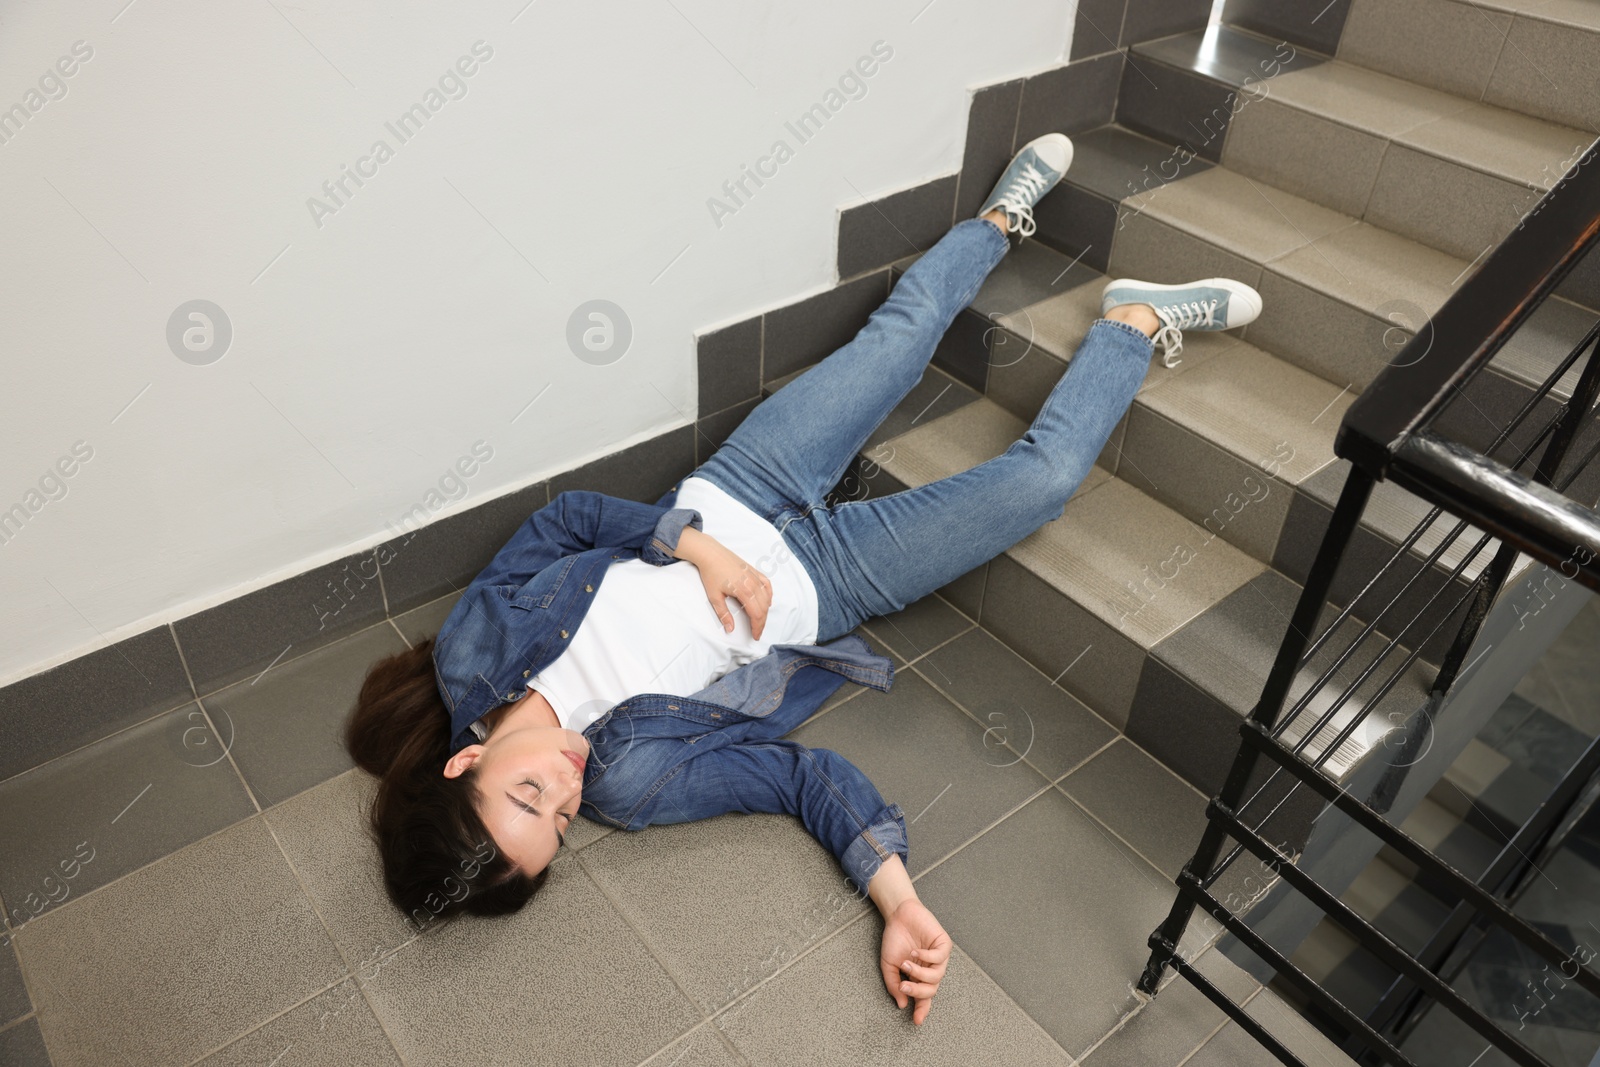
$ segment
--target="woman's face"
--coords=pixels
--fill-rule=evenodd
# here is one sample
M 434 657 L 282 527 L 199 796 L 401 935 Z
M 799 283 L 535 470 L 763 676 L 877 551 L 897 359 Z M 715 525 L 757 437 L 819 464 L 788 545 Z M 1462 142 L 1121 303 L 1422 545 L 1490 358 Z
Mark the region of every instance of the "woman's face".
M 535 875 L 551 862 L 579 811 L 583 774 L 580 763 L 587 759 L 591 747 L 582 734 L 556 725 L 545 725 L 515 714 L 532 700 L 525 699 L 492 730 L 484 743 L 466 746 L 445 764 L 444 775 L 454 778 L 476 763 L 482 798 L 478 811 L 496 841 L 496 848 L 527 875 Z M 578 756 L 577 764 L 568 753 Z

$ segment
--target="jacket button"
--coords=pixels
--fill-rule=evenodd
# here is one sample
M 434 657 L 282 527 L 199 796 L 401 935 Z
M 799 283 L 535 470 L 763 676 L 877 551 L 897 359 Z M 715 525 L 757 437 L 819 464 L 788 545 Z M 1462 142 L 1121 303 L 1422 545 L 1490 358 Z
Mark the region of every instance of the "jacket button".
M 568 637 L 568 632 L 564 629 L 560 631 L 560 633 L 562 638 L 564 639 Z
M 593 590 L 592 585 L 585 585 L 586 592 L 592 592 Z M 617 557 L 612 557 L 615 558 Z
M 522 677 L 527 678 L 531 676 L 531 670 L 524 670 Z
M 516 698 L 516 694 L 513 692 L 508 692 L 505 696 L 506 701 L 514 701 Z

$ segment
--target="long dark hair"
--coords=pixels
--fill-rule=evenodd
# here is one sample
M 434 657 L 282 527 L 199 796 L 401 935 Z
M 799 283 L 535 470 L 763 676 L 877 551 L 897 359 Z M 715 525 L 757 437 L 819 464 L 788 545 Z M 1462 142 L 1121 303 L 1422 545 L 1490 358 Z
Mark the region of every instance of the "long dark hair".
M 476 766 L 451 779 L 442 770 L 450 755 L 450 716 L 435 683 L 433 659 L 434 638 L 430 637 L 411 649 L 376 661 L 369 669 L 344 730 L 344 745 L 357 765 L 380 779 L 368 818 L 381 857 L 384 883 L 390 899 L 417 925 L 425 929 L 435 921 L 462 912 L 486 917 L 518 911 L 546 882 L 548 867 L 529 877 L 502 854 L 476 809 L 481 797 Z

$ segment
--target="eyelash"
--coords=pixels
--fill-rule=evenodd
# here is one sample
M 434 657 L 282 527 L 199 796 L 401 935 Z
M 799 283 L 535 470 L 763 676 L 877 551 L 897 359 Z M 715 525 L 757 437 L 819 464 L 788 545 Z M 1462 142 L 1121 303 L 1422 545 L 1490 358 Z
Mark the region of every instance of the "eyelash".
M 527 784 L 533 785 L 542 795 L 543 789 L 542 785 L 528 778 Z M 569 828 L 573 820 L 573 816 L 565 812 L 556 812 L 568 819 Z

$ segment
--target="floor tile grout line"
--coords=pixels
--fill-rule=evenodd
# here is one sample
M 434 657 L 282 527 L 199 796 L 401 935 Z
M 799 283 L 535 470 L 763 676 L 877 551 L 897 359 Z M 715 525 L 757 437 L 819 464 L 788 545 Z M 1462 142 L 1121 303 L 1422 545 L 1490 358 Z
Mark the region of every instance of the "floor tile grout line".
M 374 548 L 372 557 L 377 575 L 380 592 L 380 600 L 383 606 L 383 617 L 393 620 L 383 573 L 383 569 L 377 548 L 381 545 Z
M 1054 787 L 1049 781 L 1045 781 L 1038 788 L 973 834 L 911 878 L 913 885 L 939 867 L 951 860 L 986 834 L 1036 800 L 1050 792 Z
M 1233 1021 L 1230 1017 L 1226 1022 L 1215 1031 L 1200 1045 L 1185 1056 L 1175 1067 L 1184 1067 L 1227 1027 Z M 1259 985 L 1252 992 L 1237 1004 L 1242 1010 L 1255 999 L 1267 987 Z
M 1134 1020 L 1152 1007 L 1161 993 L 1175 981 L 1183 980 L 1175 970 L 1158 988 L 1156 994 L 1142 995 L 1139 1005 L 1125 1016 L 1105 1035 L 1084 1053 L 1085 1060 L 1119 1032 L 1131 1025 Z M 1184 1060 L 1191 1056 L 1207 1043 L 1232 1020 L 1225 1013 L 1211 1005 L 1222 1017 L 1220 1021 L 1200 1039 L 1198 1043 L 1184 1055 Z M 1204 951 L 1214 951 L 1211 946 Z
M 306 883 L 304 878 L 284 845 L 271 821 L 263 817 L 262 822 L 312 913 L 317 919 L 329 943 L 345 966 L 346 975 L 355 980 L 354 971 L 344 951 Z M 357 980 L 357 986 L 369 1008 L 373 1013 L 386 1037 L 393 1045 L 393 1040 L 375 1006 L 366 995 L 365 984 Z M 412 943 L 420 936 L 418 932 L 379 958 L 385 960 Z M 403 1064 L 405 1057 L 399 1056 Z
M 722 1015 L 735 1006 L 750 999 L 768 984 L 836 937 L 874 911 L 871 906 L 863 909 L 808 946 L 804 948 L 769 975 L 750 986 L 707 1018 L 713 1025 L 717 1025 L 717 1017 Z
M 307 648 L 299 654 L 285 658 L 274 659 L 268 666 L 269 670 L 280 665 L 286 666 L 316 653 L 324 651 L 355 637 L 365 634 L 389 621 L 389 616 L 382 615 L 365 624 L 353 628 L 327 641 Z M 252 677 L 257 680 L 267 672 L 256 672 L 252 670 L 224 684 L 208 688 L 204 693 L 197 693 L 197 697 L 212 696 L 243 683 L 253 684 Z M 301 642 L 291 642 L 284 651 Z
M 860 696 L 872 688 L 857 684 L 851 692 L 836 701 L 821 708 L 793 729 L 798 730 Z M 909 660 L 895 667 L 896 675 L 904 671 L 909 671 L 915 674 L 914 664 L 940 648 L 976 627 L 974 623 L 967 626 L 959 633 L 941 642 L 933 648 L 921 654 L 914 660 Z M 888 644 L 874 634 L 873 638 L 888 648 Z M 963 615 L 962 618 L 970 618 Z
M 960 631 L 946 638 L 942 639 L 927 649 L 920 651 L 914 656 L 903 656 L 907 669 L 961 636 L 977 624 L 968 621 L 968 625 L 964 626 Z M 964 621 L 968 618 L 952 607 L 952 608 Z M 861 624 L 870 628 L 870 619 Z M 885 639 L 879 638 L 887 647 L 888 643 Z M 881 615 L 874 618 L 883 618 Z
M 752 1067 L 749 1059 L 739 1047 L 730 1034 L 712 1018 L 707 1018 L 705 1025 L 711 1028 L 716 1034 L 722 1045 L 733 1055 L 737 1058 L 738 1063 L 746 1067 Z
M 129 724 L 99 738 L 53 756 L 35 765 L 19 771 L 0 780 L 0 786 L 7 785 L 23 776 L 40 770 L 59 760 L 74 754 L 168 715 L 188 704 L 197 703 L 197 699 L 192 695 L 181 699 L 179 703 L 154 713 L 136 722 Z
M 230 764 L 244 789 L 247 797 L 255 808 L 257 815 L 264 811 L 255 791 L 251 786 L 233 756 L 231 743 L 224 751 Z M 204 716 L 208 725 L 220 744 L 222 740 L 221 734 L 202 698 L 197 698 L 195 702 Z
M 400 629 L 397 623 L 393 617 L 387 617 L 387 621 L 392 629 L 409 650 L 416 647 L 406 636 Z
M 218 1045 L 208 1049 L 185 1063 L 185 1067 L 195 1067 L 210 1057 L 295 1011 L 345 982 L 353 979 L 348 973 L 313 991 L 300 1000 L 290 1005 L 281 1011 L 240 1033 L 228 1038 Z
M 704 1021 L 711 1017 L 698 998 L 694 995 L 672 967 L 668 965 L 664 954 L 634 919 L 615 893 L 611 891 L 583 860 L 583 848 L 572 853 L 572 861 L 581 871 L 584 877 L 602 894 L 677 989 Z
M 1052 785 L 1074 773 L 1125 736 L 1113 727 L 1114 734 L 1110 739 L 1077 762 L 1071 765 L 1067 771 L 1058 776 L 1053 777 L 1027 758 L 1026 753 L 1019 753 L 1018 762 L 1023 762 L 1044 780 Z M 936 683 L 920 672 L 914 672 L 926 683 L 934 688 L 935 692 L 976 724 L 987 731 L 988 725 L 962 702 L 939 687 Z M 1001 742 L 1012 751 L 1017 751 L 1007 742 Z M 1083 705 L 1081 700 L 1076 702 L 1087 710 L 1087 705 Z M 1004 766 L 1016 765 L 1012 763 Z
M 1125 839 L 1107 824 L 1076 797 L 1069 793 L 1058 782 L 1051 785 L 1077 807 L 1101 830 L 1102 834 L 1108 834 L 1118 844 L 1124 847 L 1140 860 L 1148 865 L 1151 871 L 1168 882 L 1165 888 L 1176 890 L 1177 884 L 1174 876 L 1169 876 L 1151 859 Z
M 50 915 L 56 915 L 160 863 L 170 860 L 189 849 L 222 834 L 236 829 L 249 820 L 263 817 L 263 811 L 255 811 L 240 819 L 211 831 L 200 837 L 188 842 L 169 852 L 125 872 L 105 883 L 64 901 L 55 907 L 49 908 L 13 930 L 13 940 L 21 936 L 27 927 L 39 922 Z M 17 956 L 20 964 L 21 953 Z
M 648 1053 L 642 1060 L 638 1061 L 637 1067 L 645 1067 L 653 1059 L 659 1056 L 674 1044 L 702 1029 L 709 1027 L 711 1022 L 710 1017 L 701 1019 L 680 1033 L 672 1037 L 660 1047 Z M 674 1067 L 678 1061 L 674 1061 L 672 1065 L 666 1067 Z M 743 1060 L 742 1054 L 739 1058 Z
M 170 621 L 165 625 L 177 653 L 189 687 L 191 697 L 197 699 L 199 695 L 192 672 L 187 661 L 187 657 L 173 622 Z
M 1003 998 L 1011 1002 L 1021 1015 L 1028 1020 L 1049 1043 L 1061 1051 L 1067 1058 L 1069 1064 L 1075 1067 L 1087 1056 L 1087 1051 L 1083 1057 L 1075 1056 L 1064 1048 L 1056 1038 L 1013 997 L 1003 984 L 986 970 L 970 952 L 961 949 L 968 965 L 993 984 Z

